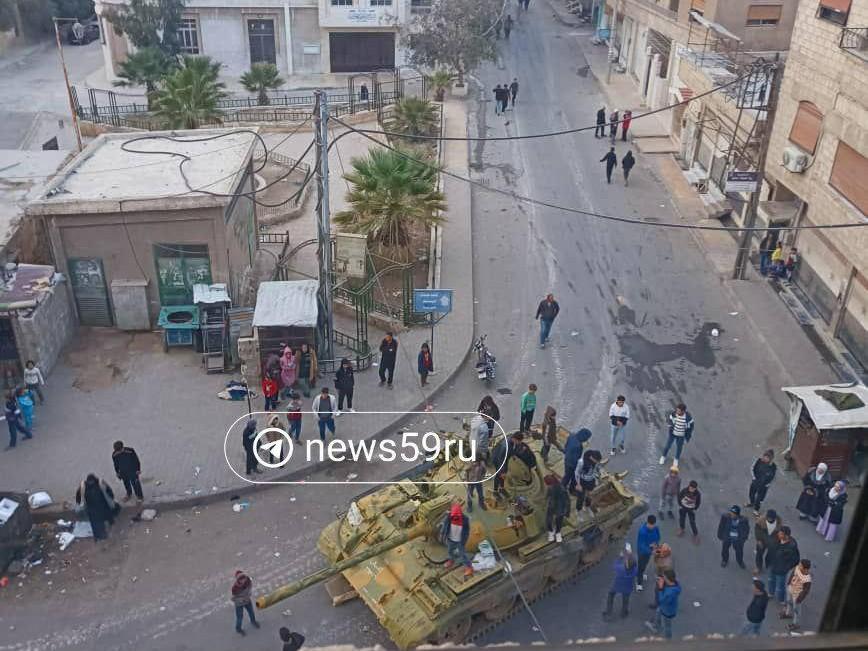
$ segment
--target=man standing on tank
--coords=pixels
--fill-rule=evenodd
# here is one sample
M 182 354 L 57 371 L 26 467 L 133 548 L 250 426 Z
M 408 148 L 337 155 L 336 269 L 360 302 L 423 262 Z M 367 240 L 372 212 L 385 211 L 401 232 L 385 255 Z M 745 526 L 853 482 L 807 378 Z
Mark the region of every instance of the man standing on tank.
M 451 508 L 449 513 L 444 519 L 441 529 L 441 535 L 447 546 L 449 558 L 446 562 L 445 567 L 450 570 L 457 562 L 465 565 L 464 577 L 473 576 L 472 562 L 466 552 L 466 545 L 470 532 L 470 518 L 463 513 L 460 504 L 454 503 Z

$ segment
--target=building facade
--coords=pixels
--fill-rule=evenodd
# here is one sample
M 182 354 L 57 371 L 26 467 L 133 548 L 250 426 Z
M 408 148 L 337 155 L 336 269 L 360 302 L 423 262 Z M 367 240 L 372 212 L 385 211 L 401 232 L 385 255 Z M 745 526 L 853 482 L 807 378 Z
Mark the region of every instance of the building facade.
M 238 78 L 256 62 L 274 63 L 284 76 L 311 74 L 364 72 L 404 65 L 405 53 L 398 31 L 410 21 L 413 15 L 430 7 L 430 0 L 187 0 L 180 35 L 183 53 L 194 55 L 206 55 L 223 64 L 223 75 Z M 106 10 L 115 5 L 123 4 L 125 0 L 96 0 L 96 10 L 101 22 L 105 68 L 109 79 L 116 77 L 118 66 L 133 49 L 127 38 L 116 34 L 105 16 Z
M 868 218 L 868 0 L 801 0 L 786 68 L 765 171 L 766 183 L 759 213 L 766 223 L 814 225 L 865 223 Z M 868 227 L 842 230 L 803 230 L 786 236 L 786 246 L 797 245 L 802 259 L 794 280 L 837 337 L 864 368 L 868 368 Z
M 788 48 L 798 0 L 606 0 L 605 14 L 601 16 L 601 34 L 609 38 L 617 61 L 617 71 L 630 75 L 648 107 L 657 108 L 678 100 L 670 82 L 674 77 L 678 47 L 701 48 L 710 31 L 729 38 L 733 46 L 743 51 L 780 51 Z

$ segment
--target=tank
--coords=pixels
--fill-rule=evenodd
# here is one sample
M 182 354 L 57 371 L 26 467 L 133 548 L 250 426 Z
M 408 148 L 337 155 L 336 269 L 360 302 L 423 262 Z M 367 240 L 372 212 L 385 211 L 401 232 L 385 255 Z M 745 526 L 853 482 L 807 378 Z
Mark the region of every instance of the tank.
M 484 481 L 486 510 L 482 510 L 475 500 L 471 511 L 465 484 L 434 483 L 463 480 L 464 462 L 439 458 L 395 484 L 386 485 L 355 499 L 347 512 L 323 529 L 317 545 L 328 564 L 324 569 L 257 598 L 257 606 L 264 609 L 312 586 L 343 574 L 345 593 L 362 598 L 400 650 L 424 644 L 461 643 L 477 638 L 524 606 L 521 598 L 530 603 L 599 562 L 613 543 L 625 537 L 634 519 L 646 511 L 648 505 L 622 483 L 625 473 L 610 473 L 603 469 L 600 483 L 590 495 L 590 507 L 576 512 L 574 497 L 562 529 L 563 543 L 549 542 L 545 524 L 546 488 L 542 476 L 552 474 L 560 478 L 564 473 L 563 455 L 552 447 L 547 462 L 542 459 L 538 426 L 529 442 L 540 470 L 539 474 L 514 457 L 505 476 L 505 496 L 494 496 L 492 480 Z M 485 540 L 494 551 L 494 565 L 465 578 L 463 567 L 446 568 L 447 550 L 440 538 L 441 526 L 453 503 L 461 503 L 472 524 L 466 549 L 471 559 Z M 449 439 L 466 439 L 465 433 L 442 435 Z M 560 427 L 558 437 L 563 446 L 568 432 Z

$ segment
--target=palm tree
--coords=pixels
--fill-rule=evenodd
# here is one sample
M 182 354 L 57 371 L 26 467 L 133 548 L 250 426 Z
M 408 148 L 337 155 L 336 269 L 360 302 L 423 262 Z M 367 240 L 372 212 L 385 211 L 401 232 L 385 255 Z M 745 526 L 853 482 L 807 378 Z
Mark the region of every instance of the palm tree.
M 156 47 L 149 47 L 140 49 L 129 55 L 121 65 L 118 74 L 119 80 L 114 82 L 114 86 L 145 86 L 149 111 L 152 106 L 158 83 L 174 71 L 177 67 L 176 62 Z
M 453 78 L 453 75 L 445 69 L 437 69 L 428 77 L 428 81 L 435 91 L 435 101 L 441 102 L 444 100 L 445 92 Z
M 224 85 L 217 81 L 219 73 L 220 64 L 212 61 L 209 57 L 199 56 L 187 57 L 183 58 L 183 66 L 164 80 L 163 88 L 156 93 L 156 114 L 165 119 L 169 128 L 176 129 L 196 129 L 203 122 L 219 118 L 221 114 L 217 108 L 217 102 L 225 96 Z
M 414 225 L 427 227 L 442 222 L 443 218 L 439 213 L 446 208 L 444 194 L 436 189 L 437 168 L 393 150 L 376 149 L 370 151 L 366 157 L 353 159 L 351 163 L 353 170 L 344 176 L 352 186 L 347 195 L 349 209 L 336 213 L 334 221 L 348 231 L 363 234 L 381 247 L 406 250 L 410 243 L 411 230 Z
M 258 93 L 258 103 L 261 105 L 269 105 L 267 90 L 281 87 L 286 81 L 280 77 L 278 67 L 271 63 L 258 62 L 252 65 L 251 70 L 243 74 L 240 79 L 241 83 L 247 91 Z
M 410 136 L 432 135 L 439 125 L 439 117 L 436 107 L 426 100 L 413 97 L 408 97 L 400 100 L 395 105 L 391 120 L 391 128 L 400 133 Z

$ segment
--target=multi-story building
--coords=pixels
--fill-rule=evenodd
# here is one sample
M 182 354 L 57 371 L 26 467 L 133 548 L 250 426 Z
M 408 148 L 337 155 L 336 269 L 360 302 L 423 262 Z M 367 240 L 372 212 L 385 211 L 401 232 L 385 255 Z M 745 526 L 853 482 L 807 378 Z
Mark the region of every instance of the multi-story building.
M 780 51 L 788 48 L 798 0 L 606 0 L 605 15 L 601 16 L 601 26 L 611 38 L 617 57 L 618 69 L 632 77 L 647 105 L 655 109 L 670 103 L 677 95 L 669 80 L 673 79 L 677 48 L 698 45 L 709 31 L 725 35 L 742 51 Z
M 223 64 L 223 75 L 237 78 L 257 62 L 275 63 L 283 75 L 371 71 L 403 64 L 405 56 L 399 37 L 399 29 L 408 23 L 414 14 L 430 7 L 431 0 L 187 0 L 180 33 L 183 53 L 197 55 L 207 55 Z M 105 11 L 114 5 L 124 4 L 126 0 L 96 0 L 96 12 L 100 16 L 106 74 L 110 78 L 115 77 L 118 66 L 133 48 L 127 38 L 116 34 L 105 16 Z
M 800 0 L 765 169 L 766 182 L 759 213 L 765 223 L 815 225 L 865 223 L 868 218 L 868 0 Z M 796 287 L 801 289 L 829 326 L 830 332 L 842 342 L 864 367 L 868 367 L 868 227 L 839 230 L 802 230 L 786 236 L 786 246 L 797 245 L 802 260 L 795 276 Z

